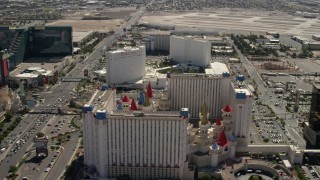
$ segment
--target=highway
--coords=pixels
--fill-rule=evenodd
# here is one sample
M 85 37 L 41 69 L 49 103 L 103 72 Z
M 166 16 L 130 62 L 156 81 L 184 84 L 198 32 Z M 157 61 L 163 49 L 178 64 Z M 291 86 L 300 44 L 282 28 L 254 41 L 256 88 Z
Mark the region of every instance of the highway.
M 1 154 L 1 160 L 3 161 L 0 166 L 1 169 L 0 174 L 0 179 L 5 179 L 5 178 L 8 174 L 9 167 L 12 165 L 14 166 L 17 165 L 21 158 L 32 144 L 33 142 L 33 138 L 37 132 L 41 132 L 39 131 L 46 125 L 45 121 L 52 118 L 55 116 L 49 115 L 48 116 L 43 118 L 43 123 L 37 128 L 36 123 L 35 120 L 40 119 L 41 119 L 41 115 L 26 115 L 22 120 L 20 123 L 24 129 L 19 130 L 19 126 L 12 131 L 11 134 L 18 134 L 18 138 L 8 147 L 6 151 Z M 15 145 L 18 140 L 21 140 L 21 138 L 27 136 L 29 137 L 25 139 L 27 140 L 26 141 L 16 152 L 16 153 L 10 151 L 13 150 Z M 36 129 L 33 133 L 32 130 L 34 128 L 36 128 Z M 9 135 L 6 139 L 7 140 L 9 139 Z M 22 132 L 21 134 L 18 132 Z
M 12 131 L 11 135 L 14 134 L 14 136 L 18 135 L 15 141 L 6 150 L 6 151 L 0 154 L 0 159 L 2 160 L 0 166 L 1 169 L 0 174 L 0 179 L 4 179 L 8 174 L 9 167 L 17 165 L 21 158 L 25 153 L 28 147 L 31 147 L 33 143 L 33 138 L 37 132 L 40 132 L 46 125 L 50 118 L 55 117 L 52 115 L 32 115 L 27 114 L 23 118 L 20 124 L 23 126 L 19 130 L 19 126 Z M 113 34 L 101 41 L 95 48 L 92 54 L 91 54 L 81 62 L 76 62 L 75 68 L 69 72 L 66 76 L 68 78 L 84 78 L 83 70 L 86 69 L 90 70 L 94 67 L 105 52 L 107 48 L 111 46 L 117 39 L 120 36 L 124 33 L 123 28 L 136 24 L 141 17 L 145 11 L 145 6 L 137 11 L 135 15 L 127 22 L 120 26 L 118 30 Z M 74 89 L 79 82 L 59 82 L 46 92 L 40 92 L 39 94 L 45 99 L 44 103 L 37 106 L 37 108 L 52 106 L 56 106 L 63 105 L 67 102 L 64 101 L 73 96 Z M 79 133 L 72 133 L 71 141 L 67 146 L 71 148 L 66 148 L 59 159 L 54 166 L 52 172 L 49 172 L 50 176 L 46 179 L 58 179 L 63 173 L 65 169 L 65 165 L 69 163 L 72 158 L 73 150 L 78 145 Z M 28 137 L 23 145 L 18 149 L 16 153 L 11 152 L 11 150 L 16 141 L 17 141 L 26 135 L 28 132 Z M 37 129 L 30 135 L 30 129 L 34 128 L 35 124 L 35 119 L 43 117 L 43 123 L 37 127 Z M 4 140 L 4 142 L 8 140 L 10 135 Z M 148 5 L 152 4 L 155 1 L 153 0 Z M 19 135 L 20 131 L 22 133 Z
M 55 180 L 60 179 L 61 175 L 62 176 L 67 165 L 71 163 L 72 157 L 75 155 L 76 151 L 80 144 L 79 138 L 80 132 L 76 132 L 71 138 L 65 148 L 63 152 L 59 158 L 56 163 L 48 174 L 46 179 L 51 180 Z

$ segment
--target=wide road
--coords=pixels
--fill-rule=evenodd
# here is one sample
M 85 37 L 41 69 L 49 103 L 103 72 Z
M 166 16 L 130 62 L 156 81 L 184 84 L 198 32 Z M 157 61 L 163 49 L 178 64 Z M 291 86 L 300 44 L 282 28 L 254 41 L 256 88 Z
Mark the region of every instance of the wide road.
M 65 170 L 67 165 L 69 164 L 72 159 L 72 158 L 76 152 L 76 150 L 79 146 L 80 144 L 79 137 L 80 133 L 78 130 L 75 134 L 74 132 L 73 134 L 68 142 L 65 147 L 64 150 L 59 158 L 56 162 L 52 169 L 50 171 L 46 179 L 51 180 L 55 180 L 60 179 L 60 178 Z
M 113 34 L 101 41 L 95 48 L 92 54 L 87 57 L 82 63 L 76 63 L 76 67 L 72 71 L 67 74 L 67 77 L 74 78 L 83 78 L 83 69 L 88 68 L 89 71 L 94 67 L 105 52 L 107 47 L 111 47 L 112 43 L 116 41 L 119 36 L 123 35 L 123 28 L 136 24 L 141 17 L 145 11 L 145 6 L 136 12 L 136 13 L 129 21 L 125 23 Z M 0 165 L 0 179 L 4 179 L 8 174 L 9 167 L 12 165 L 17 165 L 20 160 L 23 156 L 28 147 L 32 145 L 35 134 L 41 130 L 47 123 L 49 119 L 54 116 L 50 115 L 48 117 L 44 117 L 44 122 L 37 128 L 33 134 L 29 133 L 29 137 L 19 150 L 15 153 L 11 153 L 12 146 L 9 146 L 6 151 L 0 154 L 0 158 L 2 161 Z M 58 97 L 65 101 L 70 94 L 78 83 L 76 82 L 61 82 L 51 88 L 48 92 L 39 93 L 45 98 L 45 103 L 36 108 L 42 107 L 46 107 L 50 104 L 60 105 L 64 102 L 58 102 Z M 26 115 L 22 120 L 20 124 L 22 125 L 20 130 L 20 125 L 16 127 L 11 134 L 14 134 L 18 136 L 16 141 L 12 144 L 14 145 L 17 140 L 24 136 L 29 130 L 35 126 L 34 120 L 36 115 Z M 57 172 L 53 172 L 60 175 L 64 172 L 64 168 L 58 168 Z M 71 157 L 69 153 L 65 158 L 65 161 L 69 161 Z M 147 5 L 150 5 L 155 1 L 153 0 Z M 8 140 L 9 138 L 8 136 L 4 141 Z M 21 135 L 18 134 L 22 131 Z M 5 156 L 9 153 L 8 157 Z
M 36 127 L 36 123 L 35 121 L 36 119 L 40 119 L 40 115 L 26 115 L 19 124 L 22 126 L 21 130 L 19 125 L 13 130 L 11 134 L 14 134 L 18 136 L 16 140 L 8 147 L 6 151 L 1 154 L 1 160 L 3 161 L 0 166 L 1 171 L 0 172 L 0 179 L 5 179 L 5 178 L 8 174 L 9 167 L 17 165 L 20 160 L 26 152 L 27 148 L 31 146 L 33 142 L 33 138 L 37 132 L 41 132 L 40 131 L 46 124 L 46 120 L 50 120 L 48 119 L 55 117 L 51 115 L 48 115 L 48 117 L 45 117 L 45 120 L 31 135 L 30 130 Z M 16 153 L 10 151 L 13 150 L 16 143 L 19 139 L 21 142 L 21 138 L 27 135 L 27 133 L 29 137 L 27 138 L 25 143 L 16 151 Z M 9 136 L 5 139 L 6 140 L 7 140 Z M 22 132 L 21 134 L 19 133 Z

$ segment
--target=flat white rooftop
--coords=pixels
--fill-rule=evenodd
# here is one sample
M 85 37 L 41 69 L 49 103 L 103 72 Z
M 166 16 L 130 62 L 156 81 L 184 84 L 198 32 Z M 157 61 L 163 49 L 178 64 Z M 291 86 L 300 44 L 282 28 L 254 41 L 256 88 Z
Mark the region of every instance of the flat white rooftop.
M 247 96 L 251 95 L 251 92 L 247 89 L 235 89 L 236 94 L 237 93 L 244 92 L 247 94 L 245 95 L 249 95 Z
M 141 48 L 142 47 L 135 48 L 137 47 L 125 47 L 122 49 L 115 50 L 113 51 L 109 51 L 109 53 L 114 54 L 125 52 L 134 51 L 140 50 Z
M 226 65 L 226 64 L 219 62 L 214 62 L 209 64 L 211 65 L 211 70 L 210 68 L 206 69 L 205 70 L 206 74 L 222 75 L 225 72 L 230 73 L 230 72 L 227 66 Z

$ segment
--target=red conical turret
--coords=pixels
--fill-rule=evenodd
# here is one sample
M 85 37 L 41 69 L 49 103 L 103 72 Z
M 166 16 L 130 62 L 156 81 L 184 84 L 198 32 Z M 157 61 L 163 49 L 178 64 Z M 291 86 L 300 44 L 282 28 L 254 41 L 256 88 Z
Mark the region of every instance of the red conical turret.
M 147 94 L 149 98 L 155 97 L 154 96 L 150 82 L 149 83 L 147 87 Z
M 218 126 L 221 126 L 221 121 L 218 117 L 215 124 Z
M 133 98 L 131 102 L 130 110 L 138 110 L 137 106 Z
M 121 101 L 124 102 L 131 102 L 131 99 L 127 96 L 125 95 L 122 99 Z
M 229 142 L 224 131 L 225 130 L 223 130 L 220 135 L 217 141 L 217 144 L 222 147 L 226 146 L 230 143 Z
M 233 110 L 233 108 L 231 106 L 227 105 L 221 110 L 224 112 L 232 112 Z

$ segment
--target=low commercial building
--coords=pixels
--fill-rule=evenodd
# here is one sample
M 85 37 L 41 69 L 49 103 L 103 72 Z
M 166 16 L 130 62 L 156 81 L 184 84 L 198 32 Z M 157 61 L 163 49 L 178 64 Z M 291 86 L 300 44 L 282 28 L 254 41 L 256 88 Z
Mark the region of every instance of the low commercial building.
M 301 44 L 308 44 L 309 40 L 303 37 L 299 36 L 292 36 L 292 39 L 296 41 Z
M 320 35 L 312 35 L 312 39 L 316 41 L 320 41 Z
M 226 55 L 234 53 L 234 51 L 232 47 L 233 46 L 212 46 L 212 53 L 216 55 Z
M 44 84 L 56 82 L 57 77 L 55 77 L 55 75 L 52 71 L 38 67 L 30 67 L 26 69 L 19 73 L 14 72 L 16 71 L 11 72 L 9 76 L 9 86 L 12 87 L 18 85 L 21 81 L 28 87 L 32 88 L 44 85 Z
M 64 68 L 72 63 L 73 63 L 73 59 L 70 57 L 66 57 L 62 59 L 60 58 L 36 58 L 30 59 L 27 61 L 18 65 L 14 70 L 9 73 L 8 81 L 9 87 L 17 87 L 20 82 L 23 80 L 27 87 L 31 88 L 39 86 L 43 86 L 45 84 L 53 84 L 57 82 L 58 81 L 59 73 L 61 73 Z
M 86 44 L 86 42 L 90 41 L 90 39 L 94 38 L 94 32 L 92 31 L 75 31 L 75 33 L 74 31 L 72 35 L 73 37 L 73 46 L 76 47 L 81 47 Z
M 267 30 L 266 35 L 270 35 L 274 37 L 275 38 L 279 38 L 280 36 L 281 35 L 277 32 L 274 32 L 268 31 Z
M 314 50 L 320 50 L 320 42 L 309 42 L 306 46 L 309 48 L 307 49 Z

